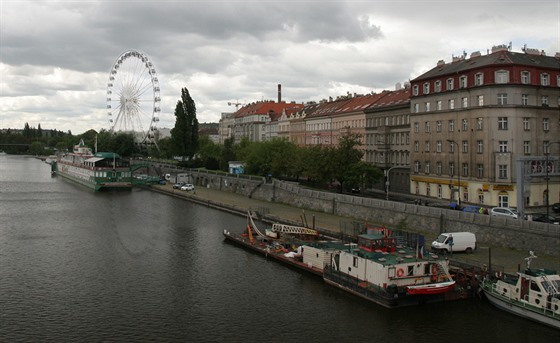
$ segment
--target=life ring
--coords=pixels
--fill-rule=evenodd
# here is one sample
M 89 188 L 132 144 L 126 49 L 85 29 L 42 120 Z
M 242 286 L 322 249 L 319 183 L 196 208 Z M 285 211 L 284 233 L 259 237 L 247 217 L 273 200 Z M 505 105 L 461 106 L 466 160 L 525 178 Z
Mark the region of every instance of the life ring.
M 402 277 L 404 274 L 404 270 L 401 268 L 400 267 L 397 271 L 397 277 Z

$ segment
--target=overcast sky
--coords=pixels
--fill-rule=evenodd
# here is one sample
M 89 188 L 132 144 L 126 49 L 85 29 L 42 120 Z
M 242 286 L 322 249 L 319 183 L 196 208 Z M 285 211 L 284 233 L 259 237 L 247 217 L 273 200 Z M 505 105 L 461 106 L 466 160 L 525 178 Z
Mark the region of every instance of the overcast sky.
M 523 46 L 543 50 L 550 56 L 560 51 L 560 0 L 546 1 L 485 0 L 481 1 L 435 0 L 346 1 L 282 0 L 227 1 L 153 0 L 19 1 L 0 0 L 0 93 L 1 99 L 0 128 L 22 128 L 26 122 L 31 126 L 82 133 L 90 129 L 110 129 L 106 106 L 107 80 L 114 62 L 126 50 L 140 50 L 153 61 L 161 89 L 161 113 L 159 126 L 173 128 L 175 120 L 173 113 L 183 87 L 187 87 L 196 104 L 198 122 L 218 122 L 222 112 L 234 112 L 236 107 L 227 104 L 277 99 L 277 85 L 282 83 L 282 99 L 301 103 L 351 93 L 365 93 L 394 89 L 397 82 L 403 84 L 434 67 L 439 60 L 451 61 L 451 57 L 480 50 L 483 54 L 495 45 L 512 43 L 512 50 L 520 52 Z

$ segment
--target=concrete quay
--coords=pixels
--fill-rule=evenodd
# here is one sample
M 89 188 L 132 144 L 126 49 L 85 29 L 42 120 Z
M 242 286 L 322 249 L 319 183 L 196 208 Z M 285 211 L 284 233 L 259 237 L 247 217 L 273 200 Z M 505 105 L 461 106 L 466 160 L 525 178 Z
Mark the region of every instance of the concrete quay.
M 240 215 L 245 216 L 248 210 L 255 211 L 267 222 L 279 222 L 297 225 L 302 225 L 304 217 L 310 227 L 314 222 L 317 229 L 324 231 L 349 235 L 356 234 L 354 227 L 356 223 L 363 223 L 363 221 L 352 217 L 343 217 L 326 213 L 290 206 L 282 203 L 259 200 L 231 192 L 218 190 L 211 188 L 197 187 L 191 192 L 173 189 L 171 184 L 145 186 L 151 190 Z M 477 250 L 472 254 L 458 253 L 452 254 L 449 259 L 478 266 L 488 265 L 490 260 L 492 269 L 509 273 L 513 273 L 519 269 L 525 268 L 526 264 L 525 258 L 529 256 L 529 252 L 497 246 L 493 246 L 479 240 L 477 244 Z M 540 255 L 538 250 L 534 253 L 539 257 L 531 262 L 531 268 L 544 268 L 560 270 L 560 257 Z M 427 245 L 437 237 L 426 237 Z M 239 228 L 240 232 L 245 228 Z

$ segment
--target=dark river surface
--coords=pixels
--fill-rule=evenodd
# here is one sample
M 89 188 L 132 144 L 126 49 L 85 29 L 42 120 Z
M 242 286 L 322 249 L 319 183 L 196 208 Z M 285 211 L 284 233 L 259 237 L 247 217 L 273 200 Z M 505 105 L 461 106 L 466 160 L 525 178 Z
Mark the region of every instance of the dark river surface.
M 223 229 L 242 230 L 245 226 L 245 218 L 146 190 L 135 189 L 130 192 L 94 192 L 59 177 L 51 177 L 48 165 L 35 158 L 0 155 L 0 342 L 139 342 L 147 341 L 176 342 L 512 342 L 552 342 L 560 339 L 560 332 L 513 316 L 494 308 L 482 299 L 390 310 L 354 297 L 325 284 L 316 276 L 292 269 L 225 242 L 222 236 Z

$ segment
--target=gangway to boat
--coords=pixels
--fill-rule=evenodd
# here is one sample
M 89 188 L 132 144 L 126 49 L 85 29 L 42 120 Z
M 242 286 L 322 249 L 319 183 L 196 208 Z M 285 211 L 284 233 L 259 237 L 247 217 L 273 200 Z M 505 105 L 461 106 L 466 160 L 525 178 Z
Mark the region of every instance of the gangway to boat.
M 319 234 L 317 230 L 312 229 L 304 227 L 295 226 L 277 223 L 276 223 L 272 225 L 272 231 L 275 232 L 281 233 L 296 234 L 317 235 Z

